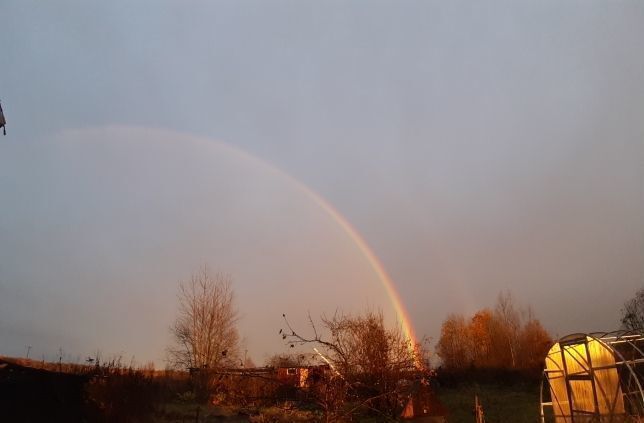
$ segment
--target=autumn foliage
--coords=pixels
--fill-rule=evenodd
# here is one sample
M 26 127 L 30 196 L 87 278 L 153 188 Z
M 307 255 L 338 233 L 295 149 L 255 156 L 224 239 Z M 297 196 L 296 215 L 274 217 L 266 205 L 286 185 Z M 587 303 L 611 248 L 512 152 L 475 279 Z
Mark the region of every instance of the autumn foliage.
M 437 348 L 437 352 L 445 369 L 458 370 L 469 368 L 492 369 L 516 369 L 527 370 L 540 368 L 547 352 L 552 343 L 552 338 L 530 311 L 517 309 L 509 293 L 501 293 L 498 298 L 496 306 L 493 310 L 487 308 L 480 310 L 467 320 L 463 314 L 450 314 L 443 323 Z

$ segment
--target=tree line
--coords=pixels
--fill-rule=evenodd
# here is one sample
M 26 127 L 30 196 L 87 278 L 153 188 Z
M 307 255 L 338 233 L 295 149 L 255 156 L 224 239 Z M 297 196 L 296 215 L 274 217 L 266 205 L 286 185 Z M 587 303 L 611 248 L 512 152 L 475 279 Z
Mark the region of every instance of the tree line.
M 518 308 L 509 292 L 499 293 L 496 305 L 493 309 L 485 308 L 478 311 L 468 319 L 462 314 L 450 314 L 442 324 L 440 338 L 437 344 L 436 351 L 442 362 L 444 369 L 459 370 L 470 368 L 489 369 L 541 369 L 548 350 L 552 344 L 552 338 L 529 308 L 523 310 Z

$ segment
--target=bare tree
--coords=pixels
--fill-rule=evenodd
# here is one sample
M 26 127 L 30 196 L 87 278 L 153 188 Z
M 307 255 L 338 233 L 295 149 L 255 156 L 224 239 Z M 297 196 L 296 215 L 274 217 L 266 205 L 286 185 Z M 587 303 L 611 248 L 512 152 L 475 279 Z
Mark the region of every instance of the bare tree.
M 422 344 L 417 345 L 405 336 L 400 327 L 386 328 L 382 312 L 367 312 L 359 316 L 336 315 L 331 318 L 322 317 L 323 331 L 327 336 L 320 334 L 309 316 L 312 336 L 304 336 L 296 332 L 285 318 L 286 328 L 281 331 L 282 336 L 291 346 L 300 345 L 307 345 L 320 347 L 322 354 L 331 365 L 335 376 L 328 383 L 318 399 L 323 406 L 328 420 L 339 420 L 359 410 L 369 410 L 386 419 L 394 418 L 401 410 L 401 406 L 410 394 L 410 384 L 426 376 L 424 367 L 420 365 L 424 358 Z M 350 399 L 351 404 L 349 408 L 343 407 L 344 402 Z M 333 394 L 331 400 L 328 394 Z
M 641 289 L 636 292 L 635 296 L 626 302 L 622 311 L 622 315 L 621 322 L 624 329 L 634 330 L 638 330 L 640 331 L 644 329 L 644 289 Z
M 497 302 L 494 312 L 495 317 L 498 324 L 496 328 L 496 335 L 504 341 L 498 342 L 497 345 L 502 346 L 509 354 L 509 361 L 511 369 L 517 367 L 517 354 L 519 335 L 522 325 L 521 313 L 516 309 L 513 297 L 509 291 L 498 293 Z
M 197 273 L 193 274 L 189 280 L 179 282 L 179 311 L 177 319 L 171 329 L 175 342 L 175 346 L 169 349 L 169 360 L 172 365 L 185 368 L 214 369 L 239 363 L 239 337 L 236 327 L 238 315 L 234 305 L 234 295 L 230 276 L 220 273 L 210 274 L 206 266 Z

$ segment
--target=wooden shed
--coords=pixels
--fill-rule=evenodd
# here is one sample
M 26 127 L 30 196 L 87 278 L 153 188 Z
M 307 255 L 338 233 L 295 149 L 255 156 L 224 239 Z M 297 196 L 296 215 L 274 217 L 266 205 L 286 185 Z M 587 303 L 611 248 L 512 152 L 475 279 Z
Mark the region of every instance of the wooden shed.
M 277 367 L 277 380 L 288 385 L 301 388 L 307 388 L 327 377 L 330 373 L 330 367 L 327 365 L 317 365 L 315 366 L 281 367 Z

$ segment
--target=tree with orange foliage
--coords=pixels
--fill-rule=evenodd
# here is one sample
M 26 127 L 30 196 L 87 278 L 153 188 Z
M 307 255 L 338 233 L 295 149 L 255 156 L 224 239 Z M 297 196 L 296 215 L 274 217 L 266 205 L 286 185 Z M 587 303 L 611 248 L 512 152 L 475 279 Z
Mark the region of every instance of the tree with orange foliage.
M 540 368 L 552 341 L 550 336 L 530 310 L 522 311 L 517 308 L 510 293 L 506 292 L 499 295 L 494 311 L 486 308 L 478 311 L 468 322 L 462 314 L 450 314 L 443 323 L 437 349 L 445 367 L 451 369 L 463 369 L 468 367 L 506 369 L 529 369 Z
M 519 338 L 518 348 L 518 357 L 520 358 L 519 367 L 526 369 L 534 369 L 542 367 L 544 358 L 547 354 L 553 342 L 551 337 L 536 318 L 529 318 L 522 328 Z
M 494 362 L 493 349 L 492 328 L 494 323 L 494 317 L 491 310 L 485 308 L 477 312 L 472 318 L 468 326 L 468 334 L 470 338 L 471 352 L 473 365 L 477 367 L 488 367 L 492 366 Z
M 440 357 L 445 367 L 450 368 L 462 368 L 469 365 L 471 361 L 471 356 L 470 339 L 468 332 L 468 328 L 463 314 L 450 314 L 443 323 L 441 330 L 441 336 L 437 345 L 437 353 Z

